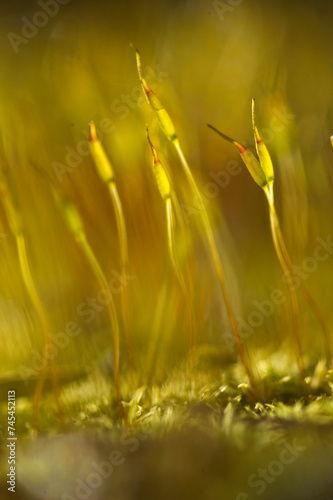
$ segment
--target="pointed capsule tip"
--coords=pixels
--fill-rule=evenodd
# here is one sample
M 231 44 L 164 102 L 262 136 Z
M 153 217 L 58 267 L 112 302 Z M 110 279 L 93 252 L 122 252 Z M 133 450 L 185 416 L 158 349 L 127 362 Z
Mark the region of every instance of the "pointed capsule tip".
M 157 153 L 153 144 L 150 138 L 149 132 L 148 125 L 146 125 L 146 134 L 148 142 L 149 145 L 153 156 L 154 164 L 159 163 L 159 159 L 157 155 Z
M 98 139 L 96 131 L 95 123 L 92 120 L 89 124 L 89 140 L 90 142 L 94 142 L 98 141 Z
M 263 142 L 261 138 L 257 127 L 256 112 L 256 107 L 255 98 L 252 98 L 252 118 L 253 130 L 255 138 L 256 143 L 258 144 L 262 142 Z
M 141 58 L 140 53 L 138 49 L 135 49 L 136 57 L 137 68 L 139 76 L 139 78 L 141 81 L 143 80 L 141 64 Z
M 235 141 L 232 142 L 236 145 L 236 146 L 238 149 L 240 153 L 241 154 L 245 153 L 247 150 L 247 148 L 240 143 L 239 143 Z
M 256 101 L 254 97 L 253 96 L 251 103 L 252 101 L 252 114 L 253 126 L 255 126 L 256 118 Z

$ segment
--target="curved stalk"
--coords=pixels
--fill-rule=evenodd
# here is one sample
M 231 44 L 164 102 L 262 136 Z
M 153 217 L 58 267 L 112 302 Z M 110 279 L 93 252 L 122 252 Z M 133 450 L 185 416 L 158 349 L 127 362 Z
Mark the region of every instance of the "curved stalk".
M 108 189 L 114 208 L 119 239 L 120 254 L 122 266 L 122 274 L 125 283 L 128 272 L 128 247 L 126 227 L 124 214 L 119 194 L 115 182 L 110 182 L 108 185 Z M 130 323 L 129 300 L 127 287 L 123 287 L 121 294 L 122 315 L 123 319 L 125 345 L 129 366 L 133 369 L 134 365 L 132 349 L 129 333 L 130 329 Z
M 108 292 L 109 299 L 106 304 L 111 324 L 114 347 L 114 375 L 117 399 L 118 407 L 123 418 L 127 423 L 127 418 L 122 403 L 120 391 L 120 351 L 119 326 L 117 312 L 112 294 L 110 292 L 106 277 L 86 237 L 83 222 L 80 215 L 75 206 L 70 200 L 65 198 L 51 183 L 51 190 L 56 203 L 70 231 L 80 246 L 85 255 L 96 278 L 100 286 Z
M 165 199 L 166 216 L 167 222 L 168 244 L 170 259 L 182 293 L 184 297 L 188 315 L 190 336 L 189 334 L 189 359 L 190 367 L 193 368 L 192 360 L 195 360 L 196 333 L 195 325 L 194 314 L 189 291 L 187 287 L 181 270 L 177 258 L 175 250 L 174 227 L 174 218 L 171 198 L 169 197 Z
M 35 310 L 42 328 L 44 339 L 44 360 L 47 359 L 46 351 L 53 348 L 53 344 L 49 332 L 48 323 L 31 273 L 24 236 L 21 234 L 17 234 L 16 239 L 20 268 L 27 292 Z M 38 416 L 40 401 L 48 368 L 46 363 L 45 367 L 41 371 L 35 391 L 33 401 L 33 423 L 36 428 L 38 428 L 39 415 Z M 55 360 L 52 356 L 50 361 L 55 403 L 60 417 L 62 413 L 59 400 L 59 392 L 57 372 Z
M 181 291 L 184 297 L 189 319 L 189 368 L 193 368 L 192 363 L 194 351 L 192 352 L 196 343 L 196 336 L 194 316 L 190 293 L 186 285 L 182 271 L 179 265 L 176 253 L 176 249 L 174 231 L 175 224 L 173 211 L 172 198 L 173 193 L 171 184 L 164 168 L 159 159 L 156 151 L 150 139 L 148 128 L 147 127 L 146 133 L 149 146 L 150 146 L 153 158 L 153 171 L 155 175 L 157 185 L 165 206 L 166 216 L 167 232 L 168 248 L 170 260 Z
M 126 279 L 128 268 L 128 247 L 126 226 L 124 214 L 121 202 L 115 180 L 115 173 L 102 145 L 97 136 L 96 129 L 93 120 L 89 125 L 89 140 L 92 157 L 98 174 L 101 180 L 107 187 L 114 209 L 119 240 L 120 254 L 123 278 Z M 131 369 L 134 367 L 132 349 L 130 338 L 130 319 L 128 293 L 127 287 L 123 287 L 121 294 L 121 301 L 123 324 L 124 336 L 126 352 L 128 363 Z
M 147 384 L 145 385 L 150 385 L 153 378 L 160 355 L 159 350 L 164 339 L 161 339 L 159 335 L 163 321 L 163 313 L 166 306 L 168 295 L 167 285 L 164 281 L 163 287 L 159 294 L 157 295 L 156 302 L 152 324 L 150 331 L 150 335 L 147 349 L 147 353 L 143 375 L 140 385 Z
M 107 307 L 112 329 L 114 348 L 114 375 L 118 406 L 123 417 L 126 421 L 126 414 L 125 414 L 121 398 L 119 374 L 120 370 L 120 351 L 119 330 L 119 326 L 116 308 L 111 292 L 109 294 L 109 299 L 107 302 Z M 109 285 L 102 269 L 91 247 L 84 234 L 82 233 L 76 237 L 82 249 L 102 289 L 109 290 Z
M 293 337 L 295 354 L 296 360 L 300 374 L 303 378 L 304 374 L 304 365 L 302 355 L 302 350 L 299 326 L 299 308 L 296 293 L 289 282 L 287 284 L 291 307 L 293 331 Z M 279 243 L 278 232 L 276 223 L 277 219 L 273 198 L 273 191 L 269 192 L 268 189 L 264 189 L 268 202 L 270 213 L 270 224 L 273 242 L 276 253 L 283 273 L 286 277 L 288 273 L 289 268 L 286 262 Z
M 252 387 L 255 387 L 255 381 L 247 359 L 245 353 L 242 343 L 229 297 L 226 286 L 222 265 L 207 212 L 201 195 L 180 145 L 178 140 L 174 140 L 173 144 L 177 152 L 189 183 L 193 192 L 199 201 L 201 210 L 200 211 L 200 216 L 204 227 L 207 240 L 213 260 L 216 271 L 226 307 L 229 321 L 233 331 L 244 367 Z
M 331 355 L 330 334 L 326 324 L 319 308 L 315 300 L 310 294 L 301 280 L 299 280 L 299 287 L 302 294 L 304 298 L 312 310 L 317 320 L 321 327 L 324 334 L 325 343 L 326 349 L 326 358 L 328 366 L 332 365 L 331 364 Z M 281 230 L 278 217 L 276 212 L 274 203 L 272 204 L 269 200 L 269 204 L 272 218 L 276 233 L 276 237 L 281 250 L 281 252 L 288 268 L 290 274 L 297 278 L 292 261 L 287 250 Z
M 42 329 L 44 340 L 44 362 L 47 358 L 47 350 L 53 350 L 53 344 L 50 336 L 48 322 L 32 276 L 23 230 L 23 226 L 20 208 L 19 198 L 16 192 L 16 187 L 11 178 L 7 176 L 6 183 L 0 183 L 0 188 L 3 203 L 7 217 L 12 233 L 15 238 L 20 268 L 23 280 L 30 300 L 36 313 Z M 44 368 L 40 371 L 33 399 L 33 426 L 37 429 L 39 425 L 39 407 L 48 367 L 46 362 Z M 50 365 L 51 363 L 51 374 L 55 404 L 61 421 L 62 421 L 62 412 L 59 400 L 58 378 L 55 360 L 51 355 Z

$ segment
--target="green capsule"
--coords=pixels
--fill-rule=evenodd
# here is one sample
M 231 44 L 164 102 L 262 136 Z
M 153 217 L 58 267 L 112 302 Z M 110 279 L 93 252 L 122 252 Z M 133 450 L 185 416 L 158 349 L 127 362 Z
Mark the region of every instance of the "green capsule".
M 262 188 L 265 188 L 267 185 L 267 179 L 264 171 L 261 165 L 253 153 L 242 144 L 227 136 L 211 125 L 208 124 L 208 126 L 223 138 L 229 142 L 233 143 L 238 149 L 240 153 L 241 157 L 254 181 Z
M 265 188 L 267 185 L 267 179 L 263 170 L 260 164 L 257 159 L 254 155 L 250 150 L 245 148 L 245 152 L 239 152 L 250 174 L 254 180 L 261 188 Z

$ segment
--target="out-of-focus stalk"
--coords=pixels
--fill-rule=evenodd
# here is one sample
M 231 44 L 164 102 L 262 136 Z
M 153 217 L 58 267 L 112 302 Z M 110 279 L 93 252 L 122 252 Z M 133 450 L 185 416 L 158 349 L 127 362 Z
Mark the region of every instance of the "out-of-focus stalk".
M 304 366 L 302 354 L 302 349 L 300 331 L 300 318 L 299 307 L 296 294 L 290 282 L 288 280 L 288 289 L 292 313 L 292 317 L 294 348 L 296 360 L 301 376 L 304 376 Z M 288 275 L 289 267 L 285 260 L 280 244 L 278 233 L 278 229 L 279 225 L 274 203 L 274 199 L 272 202 L 272 193 L 266 187 L 264 190 L 269 205 L 270 215 L 270 224 L 273 242 L 276 254 L 280 264 L 282 271 L 285 276 Z
M 120 352 L 119 325 L 117 312 L 113 297 L 104 273 L 93 250 L 90 245 L 85 233 L 84 226 L 80 215 L 75 206 L 69 199 L 65 198 L 51 185 L 53 195 L 61 213 L 70 231 L 73 235 L 81 248 L 94 274 L 100 287 L 108 292 L 108 300 L 106 305 L 111 325 L 113 341 L 114 377 L 118 407 L 123 418 L 126 422 L 127 418 L 122 403 L 120 388 Z
M 189 327 L 189 365 L 192 370 L 192 361 L 195 357 L 196 333 L 193 307 L 192 304 L 191 295 L 185 281 L 183 273 L 178 261 L 176 253 L 176 247 L 174 231 L 175 231 L 175 222 L 171 197 L 172 191 L 171 185 L 164 168 L 158 157 L 157 153 L 151 141 L 147 127 L 147 138 L 153 157 L 153 170 L 160 193 L 165 205 L 167 229 L 168 249 L 171 263 L 185 301 L 188 313 Z
M 322 329 L 324 336 L 327 366 L 330 367 L 332 364 L 331 350 L 330 333 L 319 307 L 314 299 L 310 294 L 301 280 L 298 280 L 300 290 L 304 298 L 313 312 Z M 275 205 L 270 202 L 271 195 L 266 194 L 270 208 L 271 226 L 274 226 L 275 237 L 279 246 L 281 254 L 287 266 L 287 273 L 289 272 L 293 277 L 297 278 L 292 261 L 287 250 L 281 230 L 279 220 L 275 209 Z
M 14 186 L 9 187 L 9 178 L 7 183 L 1 183 L 0 189 L 3 203 L 9 224 L 16 241 L 19 263 L 22 277 L 30 300 L 36 313 L 42 329 L 44 341 L 44 360 L 50 359 L 48 355 L 53 349 L 53 344 L 50 335 L 50 327 L 32 275 L 23 229 L 22 219 L 20 211 L 19 201 L 16 195 Z M 37 430 L 39 426 L 39 406 L 48 369 L 48 365 L 46 362 L 44 367 L 41 369 L 34 395 L 33 402 L 33 425 Z M 59 400 L 59 393 L 57 369 L 55 359 L 51 355 L 50 364 L 54 398 L 59 417 L 62 421 L 62 412 Z

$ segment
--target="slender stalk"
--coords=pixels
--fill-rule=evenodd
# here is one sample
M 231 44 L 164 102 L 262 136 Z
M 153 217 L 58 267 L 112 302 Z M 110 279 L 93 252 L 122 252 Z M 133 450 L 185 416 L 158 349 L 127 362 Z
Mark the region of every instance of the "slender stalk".
M 125 414 L 121 399 L 119 374 L 120 370 L 120 351 L 119 330 L 119 326 L 116 308 L 111 292 L 109 294 L 109 300 L 106 302 L 112 329 L 114 349 L 114 375 L 118 406 L 124 419 L 126 420 L 126 414 Z M 102 289 L 109 290 L 109 286 L 107 280 L 91 247 L 84 234 L 82 233 L 76 237 Z
M 114 376 L 116 391 L 118 407 L 123 418 L 127 423 L 127 418 L 122 403 L 120 389 L 120 352 L 119 325 L 117 313 L 113 297 L 111 293 L 104 273 L 86 237 L 83 222 L 80 215 L 75 206 L 71 201 L 63 196 L 51 182 L 50 187 L 56 203 L 70 231 L 82 249 L 101 288 L 109 292 L 108 296 L 107 307 L 112 330 L 114 349 Z
M 296 293 L 288 280 L 288 288 L 291 307 L 292 318 L 293 340 L 296 360 L 300 374 L 303 378 L 304 374 L 304 365 L 302 355 L 302 349 L 299 325 L 299 308 Z M 263 188 L 267 198 L 270 212 L 270 224 L 273 242 L 274 246 L 282 271 L 284 275 L 287 275 L 289 268 L 286 262 L 280 246 L 277 227 L 277 217 L 273 197 L 273 190 L 269 191 L 267 188 Z
M 114 208 L 119 239 L 120 254 L 122 266 L 122 275 L 125 280 L 128 273 L 128 247 L 127 234 L 124 214 L 119 194 L 115 182 L 108 182 L 108 189 Z M 123 287 L 121 294 L 122 313 L 124 330 L 124 337 L 127 357 L 129 365 L 133 370 L 134 365 L 132 347 L 129 334 L 130 326 L 130 319 L 128 291 L 128 287 Z
M 255 387 L 254 377 L 251 370 L 241 341 L 240 336 L 230 301 L 226 286 L 222 265 L 215 241 L 207 212 L 205 208 L 201 193 L 198 188 L 186 159 L 184 155 L 178 140 L 174 140 L 173 144 L 177 152 L 186 176 L 193 192 L 199 201 L 201 210 L 200 211 L 201 220 L 204 227 L 206 236 L 216 270 L 220 286 L 224 299 L 229 319 L 238 347 L 243 364 L 252 387 Z
M 326 358 L 328 366 L 332 365 L 331 364 L 331 356 L 330 333 L 324 320 L 321 312 L 316 302 L 310 294 L 301 280 L 299 280 L 299 287 L 302 294 L 304 298 L 312 310 L 315 316 L 323 331 L 326 349 Z M 297 276 L 294 270 L 294 267 L 286 247 L 284 239 L 282 234 L 278 217 L 276 212 L 274 202 L 273 205 L 270 199 L 269 203 L 271 215 L 275 229 L 276 234 L 276 238 L 280 247 L 282 254 L 288 268 L 289 273 L 295 277 Z
M 10 227 L 16 242 L 20 268 L 23 280 L 30 300 L 35 310 L 42 329 L 44 340 L 44 362 L 48 359 L 47 352 L 53 349 L 53 344 L 50 336 L 48 323 L 43 306 L 39 297 L 31 271 L 23 230 L 23 226 L 19 198 L 16 192 L 16 186 L 12 179 L 7 174 L 6 183 L 0 182 L 0 189 L 2 196 L 2 200 Z M 36 429 L 39 425 L 39 409 L 40 401 L 48 369 L 47 362 L 40 372 L 33 400 L 33 424 Z M 57 409 L 60 420 L 62 423 L 62 412 L 59 400 L 59 394 L 58 379 L 55 358 L 51 356 L 50 365 L 51 363 L 51 374 L 55 404 Z
M 25 240 L 23 234 L 17 234 L 16 239 L 20 268 L 27 292 L 35 310 L 42 328 L 44 339 L 44 360 L 48 359 L 47 352 L 49 349 L 53 350 L 53 344 L 50 336 L 48 323 L 32 276 L 29 262 L 27 252 Z M 33 422 L 35 427 L 38 428 L 38 414 L 40 401 L 48 368 L 46 363 L 45 367 L 41 371 L 35 391 L 33 401 Z M 62 413 L 59 400 L 59 392 L 57 372 L 55 360 L 52 356 L 50 362 L 55 403 L 60 417 Z
M 252 99 L 252 121 L 257 153 L 259 160 L 253 155 L 253 153 L 240 143 L 222 133 L 214 127 L 208 124 L 216 133 L 229 142 L 233 143 L 237 147 L 244 162 L 249 172 L 254 180 L 264 191 L 268 202 L 270 213 L 270 222 L 273 241 L 276 253 L 281 267 L 285 276 L 289 272 L 292 276 L 297 277 L 291 260 L 287 251 L 280 227 L 278 217 L 275 210 L 273 185 L 274 183 L 274 170 L 271 158 L 266 146 L 263 141 L 258 130 L 256 120 L 256 114 L 255 99 Z M 304 375 L 304 367 L 301 355 L 302 354 L 301 341 L 299 329 L 299 311 L 297 299 L 295 292 L 288 280 L 288 287 L 290 298 L 292 312 L 293 334 L 295 351 L 297 362 L 301 375 Z M 318 306 L 301 281 L 299 286 L 303 295 L 309 306 L 310 306 L 323 330 L 325 340 L 328 366 L 331 362 L 330 335 Z
M 128 247 L 126 226 L 123 208 L 115 180 L 115 173 L 102 145 L 97 136 L 96 129 L 93 120 L 89 125 L 89 137 L 90 149 L 97 172 L 101 180 L 107 187 L 114 209 L 119 240 L 120 254 L 123 278 L 126 278 L 128 271 Z M 127 358 L 130 368 L 133 369 L 134 365 L 129 330 L 130 332 L 130 318 L 128 292 L 127 287 L 124 287 L 121 293 L 121 301 L 123 324 L 125 345 Z
M 190 293 L 187 287 L 180 267 L 178 261 L 175 250 L 174 227 L 174 218 L 171 198 L 169 197 L 165 200 L 166 216 L 167 222 L 168 244 L 169 253 L 171 262 L 180 287 L 184 297 L 188 313 L 189 327 L 189 359 L 190 367 L 193 368 L 192 360 L 196 359 L 194 350 L 196 345 L 196 331 L 195 326 L 194 313 L 191 301 Z
M 159 336 L 163 319 L 163 313 L 166 306 L 168 295 L 168 291 L 167 282 L 164 282 L 163 287 L 157 297 L 154 311 L 154 315 L 150 332 L 149 340 L 147 349 L 147 353 L 143 378 L 141 381 L 141 385 L 143 384 L 150 385 L 152 380 L 160 357 L 159 350 L 164 339 Z
M 156 151 L 150 139 L 148 128 L 146 130 L 148 143 L 151 149 L 153 160 L 153 171 L 155 175 L 157 185 L 165 205 L 169 254 L 171 263 L 182 293 L 184 297 L 188 313 L 189 321 L 189 368 L 193 368 L 192 360 L 194 359 L 194 347 L 196 343 L 196 336 L 194 316 L 190 293 L 186 285 L 182 270 L 179 265 L 177 257 L 176 250 L 174 230 L 175 224 L 172 201 L 172 191 L 171 184 L 164 168 L 159 159 Z

